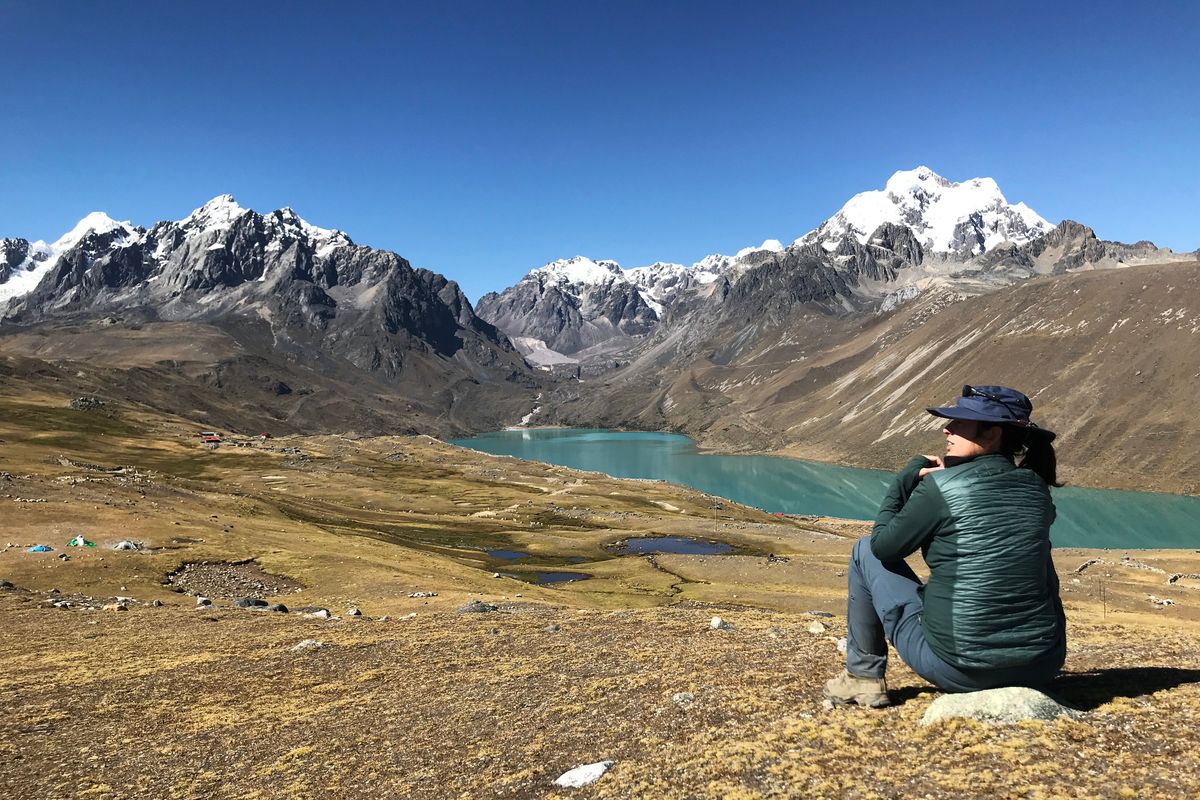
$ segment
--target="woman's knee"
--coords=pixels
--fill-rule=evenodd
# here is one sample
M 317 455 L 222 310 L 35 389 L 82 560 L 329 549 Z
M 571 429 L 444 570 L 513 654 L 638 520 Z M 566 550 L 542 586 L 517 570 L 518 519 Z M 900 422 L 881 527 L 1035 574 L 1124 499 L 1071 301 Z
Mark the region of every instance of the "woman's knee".
M 856 563 L 861 563 L 865 560 L 875 558 L 870 545 L 870 536 L 864 536 L 857 541 L 853 547 L 851 560 Z

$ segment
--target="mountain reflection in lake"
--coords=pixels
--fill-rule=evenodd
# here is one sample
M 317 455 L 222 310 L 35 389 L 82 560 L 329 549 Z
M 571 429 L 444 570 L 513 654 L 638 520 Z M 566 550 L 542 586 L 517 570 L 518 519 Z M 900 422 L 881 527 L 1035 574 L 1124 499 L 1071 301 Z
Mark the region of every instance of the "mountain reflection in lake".
M 451 443 L 484 452 L 507 455 L 621 477 L 659 479 L 690 486 L 704 492 L 769 511 L 860 519 L 873 519 L 893 473 L 768 456 L 701 454 L 689 438 L 674 434 L 576 429 L 533 429 L 491 433 Z M 1200 498 L 1171 495 L 1067 487 L 1053 491 L 1058 517 L 1051 531 L 1053 543 L 1058 547 L 1153 548 L 1200 547 Z

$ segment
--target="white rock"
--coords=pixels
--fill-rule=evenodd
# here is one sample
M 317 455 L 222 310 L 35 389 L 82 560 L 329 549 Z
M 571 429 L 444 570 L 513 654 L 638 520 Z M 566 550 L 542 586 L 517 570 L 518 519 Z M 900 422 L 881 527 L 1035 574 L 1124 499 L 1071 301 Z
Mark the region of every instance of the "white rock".
M 808 632 L 812 634 L 824 634 L 827 630 L 827 626 L 823 623 L 819 621 L 812 621 L 807 628 Z
M 612 759 L 577 767 L 562 774 L 554 781 L 554 785 L 566 788 L 580 788 L 595 782 L 615 764 Z
M 677 692 L 672 697 L 672 701 L 681 708 L 685 708 L 691 705 L 696 699 L 694 694 L 690 692 Z
M 1063 716 L 1078 720 L 1084 713 L 1062 705 L 1042 692 L 1027 687 L 1007 687 L 959 694 L 946 694 L 936 699 L 927 710 L 921 720 L 921 725 L 928 725 L 951 718 L 966 718 L 990 723 L 1009 724 L 1027 720 L 1051 720 Z
M 324 647 L 323 643 L 317 640 L 311 639 L 305 639 L 300 642 L 291 648 L 291 652 L 302 652 L 312 650 L 320 649 Z
M 715 630 L 732 630 L 732 625 L 718 616 L 714 616 L 710 622 L 710 629 Z
M 323 609 L 310 613 L 308 616 L 315 618 L 322 619 L 326 619 L 326 620 L 331 618 L 330 611 Z
M 399 618 L 399 619 L 404 620 L 409 620 L 413 619 L 418 615 L 415 611 L 410 613 Z

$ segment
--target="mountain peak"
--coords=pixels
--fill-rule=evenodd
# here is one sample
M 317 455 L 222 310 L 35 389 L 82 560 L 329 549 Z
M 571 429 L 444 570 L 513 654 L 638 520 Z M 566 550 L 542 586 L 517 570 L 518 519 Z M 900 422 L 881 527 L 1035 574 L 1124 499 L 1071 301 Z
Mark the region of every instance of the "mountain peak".
M 210 200 L 200 207 L 192 211 L 188 217 L 181 221 L 184 225 L 191 223 L 199 227 L 227 227 L 237 218 L 248 212 L 249 210 L 241 208 L 231 194 L 222 194 Z
M 952 187 L 953 183 L 926 166 L 922 165 L 910 170 L 898 170 L 890 177 L 885 185 L 885 189 L 888 193 L 899 194 L 909 193 L 915 187 Z
M 624 279 L 624 272 L 618 263 L 610 260 L 594 260 L 580 255 L 567 259 L 558 259 L 534 270 L 530 273 L 548 277 L 560 283 L 581 284 L 589 285 L 607 282 L 616 277 Z
M 797 244 L 811 244 L 819 241 L 829 250 L 835 249 L 838 241 L 852 235 L 863 245 L 880 224 L 889 223 L 908 226 L 927 250 L 978 255 L 1006 241 L 1023 244 L 1051 230 L 1053 226 L 1023 203 L 1009 204 L 994 179 L 987 177 L 975 178 L 959 183 L 952 182 L 925 166 L 897 171 L 888 180 L 884 188 L 856 194 L 832 217 L 815 230 L 798 240 Z
M 70 249 L 80 242 L 86 235 L 93 232 L 100 234 L 123 229 L 128 232 L 132 232 L 132 225 L 128 222 L 120 222 L 113 219 L 103 212 L 93 211 L 81 219 L 73 228 L 58 239 L 50 246 L 50 250 L 57 254 Z

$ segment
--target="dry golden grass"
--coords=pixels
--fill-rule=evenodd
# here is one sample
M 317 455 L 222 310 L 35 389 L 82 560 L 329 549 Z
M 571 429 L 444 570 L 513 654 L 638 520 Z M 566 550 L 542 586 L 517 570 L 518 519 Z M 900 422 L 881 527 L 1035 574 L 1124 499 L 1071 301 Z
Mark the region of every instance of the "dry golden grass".
M 67 411 L 64 398 L 0 390 L 0 505 L 4 516 L 0 576 L 17 586 L 0 592 L 0 796 L 117 798 L 446 797 L 1182 797 L 1200 792 L 1197 724 L 1200 720 L 1200 620 L 1194 587 L 1166 584 L 1169 573 L 1200 573 L 1200 559 L 1193 552 L 1109 553 L 1058 551 L 1073 648 L 1057 692 L 1090 714 L 1083 720 L 994 728 L 965 722 L 923 729 L 916 723 L 936 694 L 897 662 L 890 676 L 898 705 L 880 712 L 820 709 L 820 683 L 839 668 L 845 559 L 862 523 L 781 519 L 666 484 L 630 481 L 472 453 L 419 437 L 358 440 L 322 436 L 273 441 L 275 449 L 200 449 L 187 422 L 125 407 L 113 417 Z M 249 560 L 304 587 L 279 599 L 291 606 L 361 607 L 368 618 L 330 620 L 238 610 L 223 597 L 207 612 L 161 582 L 184 562 Z M 627 536 L 653 533 L 718 537 L 750 554 L 725 557 L 614 558 L 604 547 Z M 525 549 L 539 568 L 587 571 L 589 581 L 545 586 L 492 574 L 532 570 L 488 557 L 485 548 Z M 581 793 L 559 792 L 550 781 L 568 768 L 609 757 L 618 761 L 612 772 Z M 125 613 L 47 607 L 46 599 L 136 597 Z M 453 610 L 475 596 L 499 604 L 499 613 L 459 616 Z M 836 613 L 826 634 L 808 634 L 809 609 Z M 146 552 L 124 553 L 105 548 L 123 537 L 144 541 Z M 77 533 L 102 545 L 92 551 L 63 547 Z M 323 649 L 294 653 L 291 647 L 307 637 L 325 642 Z M 732 631 L 708 630 L 714 612 L 735 624 Z M 26 554 L 23 547 L 42 541 L 56 553 Z M 680 691 L 697 697 L 686 710 L 671 700 Z M 1148 594 L 1177 601 L 1164 609 L 1149 604 Z M 1074 568 L 1095 556 L 1105 559 L 1075 575 Z

